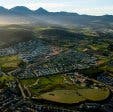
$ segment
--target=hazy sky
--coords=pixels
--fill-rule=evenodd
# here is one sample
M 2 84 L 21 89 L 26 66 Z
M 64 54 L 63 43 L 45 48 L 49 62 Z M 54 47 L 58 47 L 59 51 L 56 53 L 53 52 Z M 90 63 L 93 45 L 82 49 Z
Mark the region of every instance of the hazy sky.
M 42 7 L 50 11 L 61 11 L 76 12 L 80 14 L 86 14 L 95 15 L 112 14 L 113 16 L 113 0 L 0 0 L 0 6 L 5 6 L 3 7 L 10 8 L 16 6 L 27 6 L 29 8 L 33 10 L 38 9 L 40 7 Z

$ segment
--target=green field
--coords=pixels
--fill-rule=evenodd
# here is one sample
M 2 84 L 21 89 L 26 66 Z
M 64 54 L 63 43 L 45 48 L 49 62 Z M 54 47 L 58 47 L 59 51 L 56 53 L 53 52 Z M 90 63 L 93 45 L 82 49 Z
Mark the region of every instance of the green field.
M 21 61 L 18 57 L 17 55 L 11 55 L 13 56 L 8 56 L 0 57 L 0 67 L 1 67 L 3 71 L 9 71 L 14 69 L 17 68 Z
M 87 100 L 82 96 L 75 90 L 54 90 L 56 91 L 49 92 L 41 95 L 40 98 L 41 99 L 45 99 L 51 101 L 62 103 L 66 103 L 70 104 L 74 103 L 78 103 L 82 101 L 83 101 Z
M 100 89 L 102 88 L 98 88 L 94 89 L 96 88 L 92 89 L 88 88 L 89 89 L 80 89 L 78 90 L 79 94 L 80 94 L 85 98 L 92 101 L 98 101 L 105 100 L 107 97 L 108 99 L 108 97 L 110 93 L 109 89 L 105 88 Z

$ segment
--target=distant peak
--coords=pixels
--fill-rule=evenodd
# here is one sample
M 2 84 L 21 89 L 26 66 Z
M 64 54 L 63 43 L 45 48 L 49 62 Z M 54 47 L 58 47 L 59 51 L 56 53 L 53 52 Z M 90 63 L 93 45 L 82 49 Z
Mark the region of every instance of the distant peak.
M 48 11 L 41 7 L 38 9 L 34 11 L 38 13 L 40 14 L 44 14 L 49 12 Z
M 8 12 L 8 9 L 4 8 L 5 7 L 0 6 L 0 13 L 4 13 Z
M 7 10 L 9 10 L 5 8 L 1 6 L 0 6 L 0 11 L 2 9 Z
M 45 9 L 41 7 L 37 10 L 45 10 Z
M 30 9 L 24 6 L 17 6 L 10 9 L 11 10 L 16 10 L 14 9 L 18 10 L 16 9 L 21 10 L 30 10 Z
M 10 9 L 10 11 L 14 13 L 31 13 L 32 11 L 28 8 L 24 6 L 17 6 Z
M 5 7 L 0 6 L 0 9 Z

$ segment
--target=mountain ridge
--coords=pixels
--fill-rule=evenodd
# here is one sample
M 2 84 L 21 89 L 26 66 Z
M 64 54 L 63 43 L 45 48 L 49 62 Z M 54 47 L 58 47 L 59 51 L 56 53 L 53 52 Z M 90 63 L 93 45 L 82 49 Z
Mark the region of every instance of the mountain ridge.
M 19 14 L 53 14 L 54 15 L 55 14 L 60 15 L 58 14 L 67 15 L 71 15 L 69 14 L 73 15 L 77 15 L 90 16 L 97 16 L 95 15 L 81 14 L 79 14 L 75 12 L 68 12 L 64 11 L 54 12 L 47 11 L 47 10 L 41 7 L 35 10 L 32 10 L 27 7 L 23 6 L 16 6 L 12 8 L 8 9 L 1 6 L 0 7 L 0 13 L 3 14 L 16 14 L 14 13 Z M 110 14 L 106 15 L 99 15 L 102 16 L 113 16 L 113 15 L 108 15 Z

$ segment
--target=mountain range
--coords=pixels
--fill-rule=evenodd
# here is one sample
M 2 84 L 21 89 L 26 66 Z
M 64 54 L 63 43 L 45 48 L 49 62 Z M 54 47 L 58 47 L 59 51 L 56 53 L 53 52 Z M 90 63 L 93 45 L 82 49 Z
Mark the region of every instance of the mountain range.
M 0 7 L 0 14 L 56 14 L 69 15 L 80 15 L 76 13 L 66 12 L 63 11 L 59 12 L 50 12 L 41 7 L 40 8 L 36 10 L 32 10 L 24 6 L 17 6 L 10 9 L 7 9 L 1 6 Z M 84 14 L 84 16 L 85 16 L 85 15 Z M 111 16 L 112 16 L 112 15 L 111 14 Z
M 28 8 L 24 6 L 17 6 L 10 9 L 7 9 L 1 6 L 0 7 L 0 13 L 3 14 L 57 14 L 61 13 L 59 14 L 70 15 L 70 14 L 79 15 L 76 13 L 71 13 L 60 11 L 62 12 L 50 12 L 46 10 L 41 7 L 39 9 L 35 10 L 31 10 Z
M 30 10 L 29 8 L 22 6 L 17 6 L 10 9 L 7 9 L 1 6 L 0 7 L 0 24 L 7 23 L 5 24 L 10 23 L 16 24 L 17 23 L 26 23 L 24 24 L 30 23 L 34 24 L 39 23 L 37 24 L 42 23 L 44 24 L 45 23 L 61 25 L 70 26 L 95 26 L 96 29 L 97 25 L 99 27 L 103 27 L 107 26 L 108 27 L 113 26 L 113 15 L 94 16 L 86 15 L 80 15 L 76 13 L 66 12 L 60 11 L 62 12 L 50 12 L 42 8 L 40 8 L 36 10 Z

